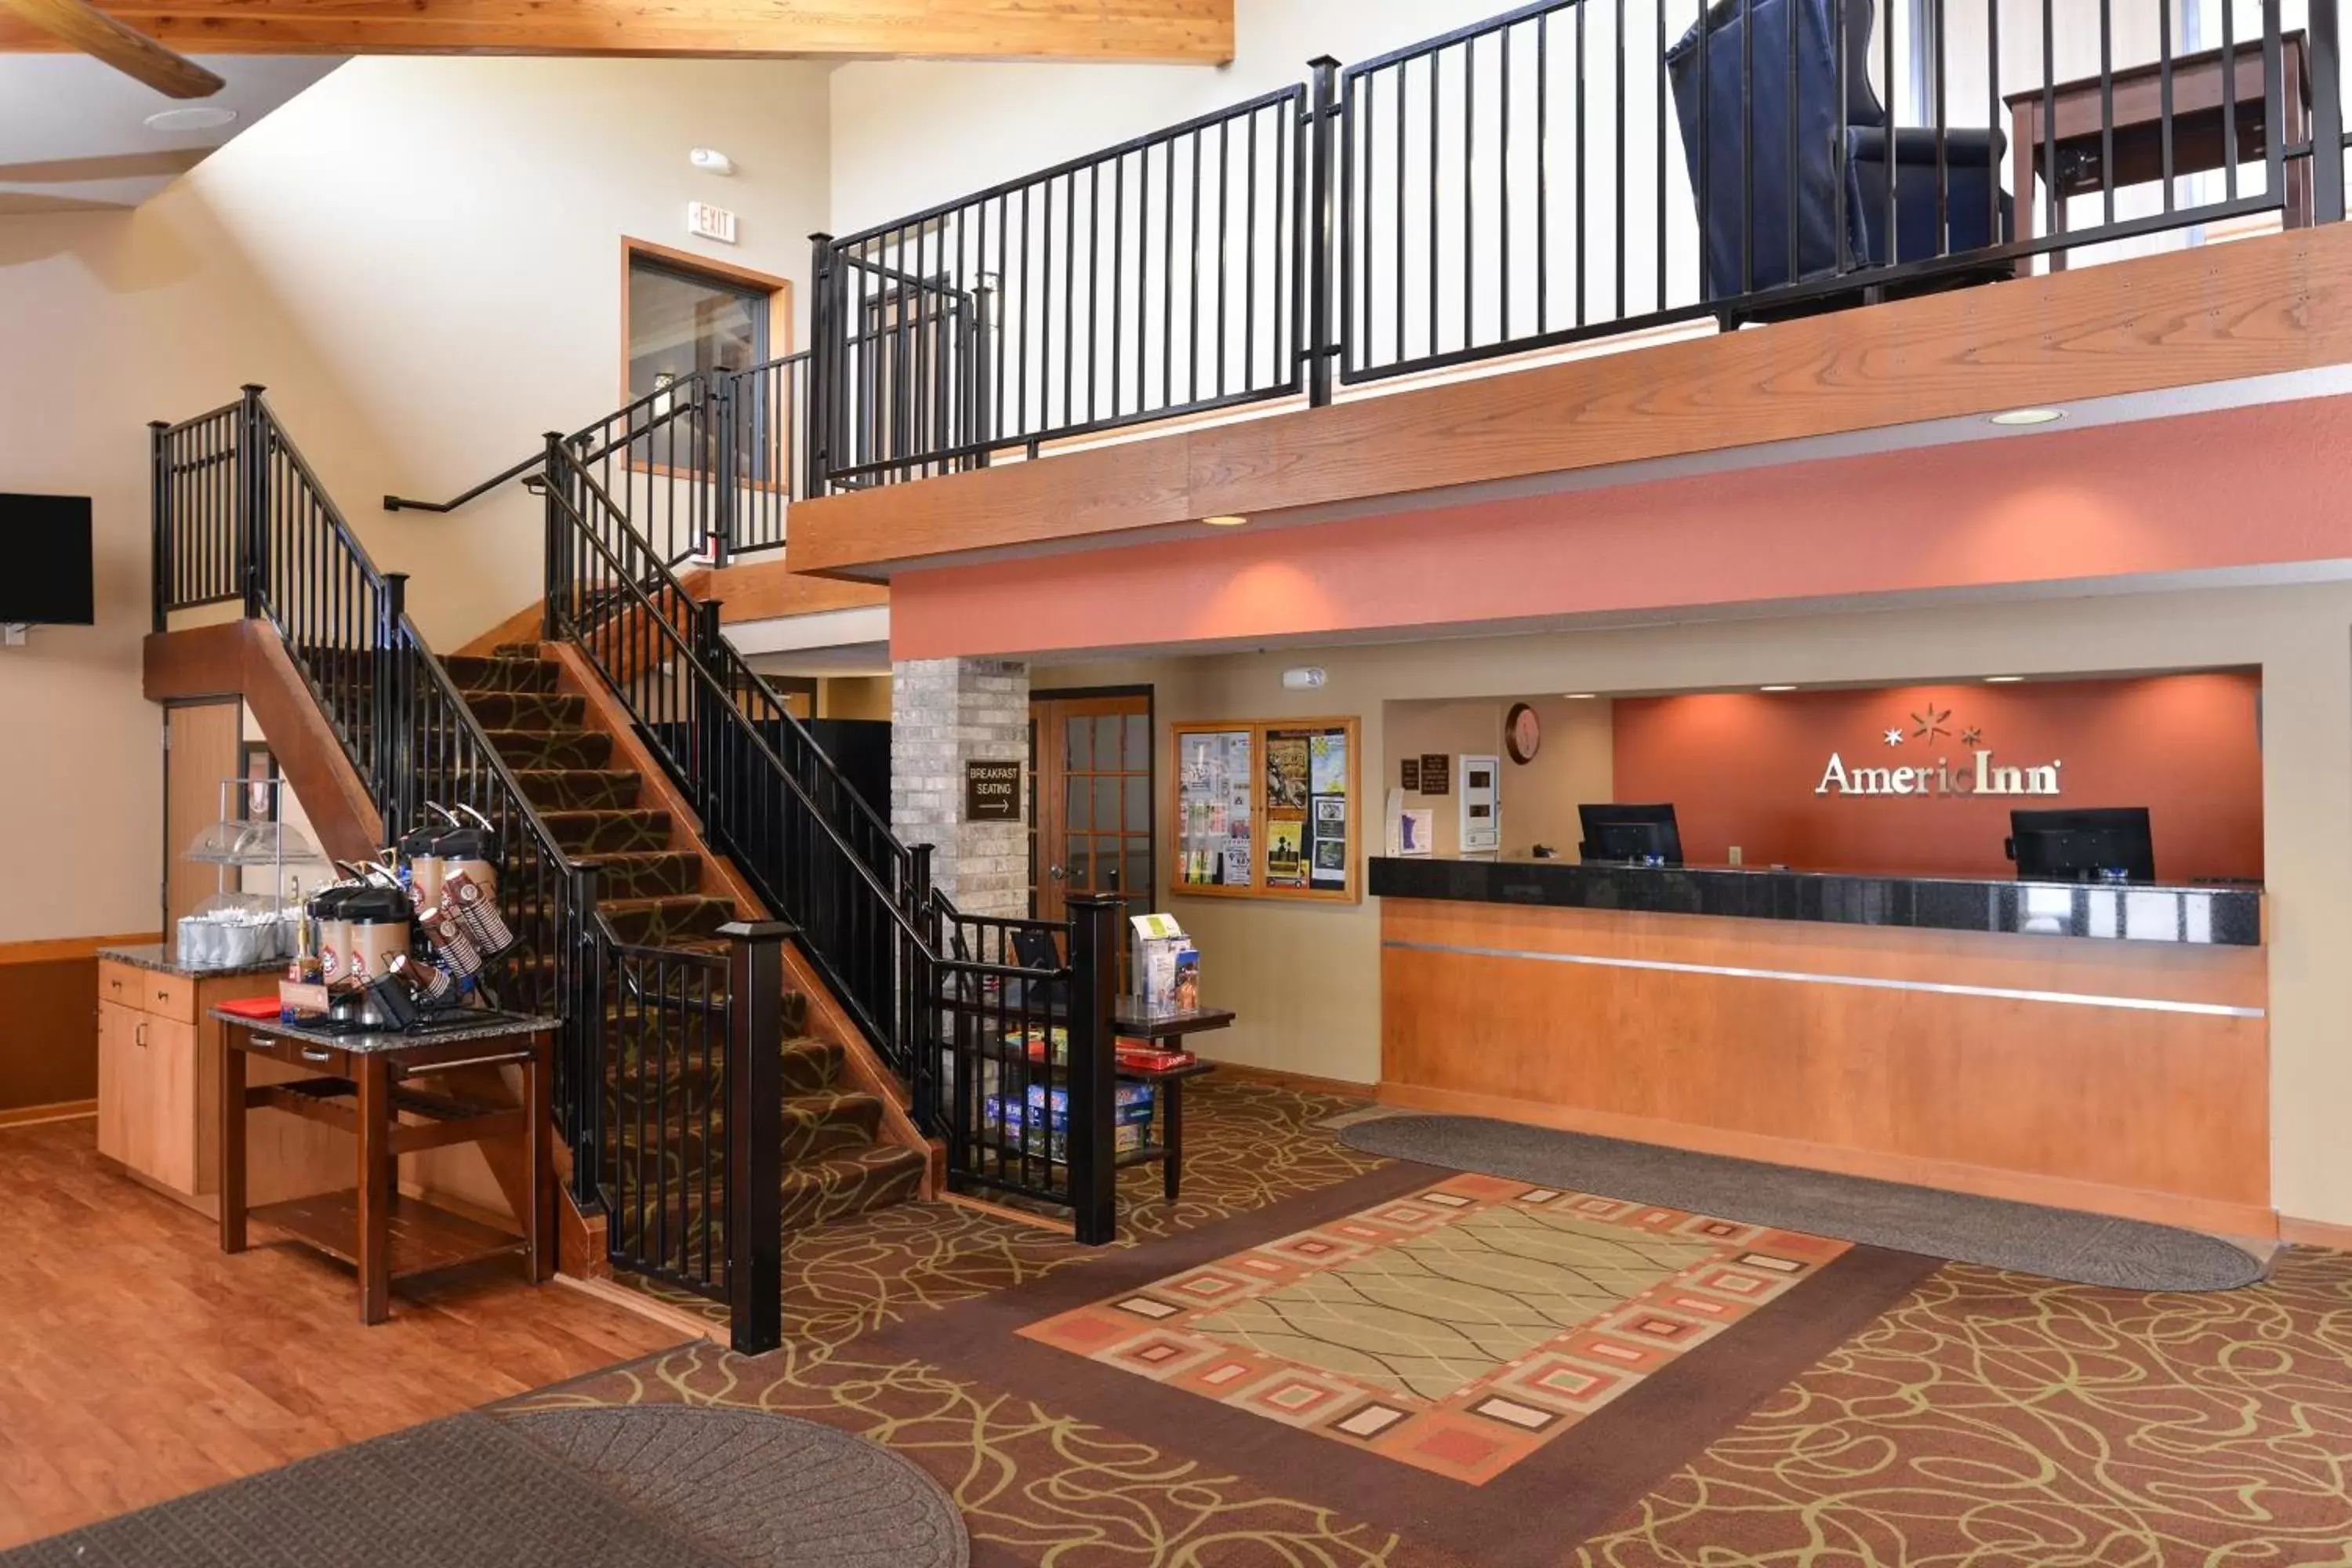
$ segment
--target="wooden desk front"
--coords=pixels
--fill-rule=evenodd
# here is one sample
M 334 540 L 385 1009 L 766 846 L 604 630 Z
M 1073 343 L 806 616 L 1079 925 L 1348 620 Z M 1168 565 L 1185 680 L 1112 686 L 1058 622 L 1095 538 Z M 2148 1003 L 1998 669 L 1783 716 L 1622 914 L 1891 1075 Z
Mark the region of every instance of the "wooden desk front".
M 2266 949 L 1897 929 L 1388 898 L 1382 906 L 1382 1100 L 2252 1236 L 2275 1235 L 2269 1179 Z

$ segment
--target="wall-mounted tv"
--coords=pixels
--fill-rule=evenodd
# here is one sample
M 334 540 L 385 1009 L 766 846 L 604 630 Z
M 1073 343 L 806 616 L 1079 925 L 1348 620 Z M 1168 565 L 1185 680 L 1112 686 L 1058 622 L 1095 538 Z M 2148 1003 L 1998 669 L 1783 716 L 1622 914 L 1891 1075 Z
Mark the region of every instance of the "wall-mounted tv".
M 90 498 L 0 493 L 0 624 L 91 625 L 94 619 Z

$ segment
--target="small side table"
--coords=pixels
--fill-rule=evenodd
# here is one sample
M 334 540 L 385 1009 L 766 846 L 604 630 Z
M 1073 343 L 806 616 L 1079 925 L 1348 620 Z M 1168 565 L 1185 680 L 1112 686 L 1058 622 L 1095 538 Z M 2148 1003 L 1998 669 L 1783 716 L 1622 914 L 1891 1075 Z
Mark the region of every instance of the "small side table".
M 220 1238 L 225 1253 L 246 1250 L 248 1217 L 277 1226 L 305 1244 L 356 1267 L 361 1321 L 373 1325 L 389 1318 L 391 1279 L 506 1254 L 520 1254 L 530 1283 L 541 1284 L 553 1273 L 551 1096 L 553 1019 L 488 1014 L 479 1023 L 414 1036 L 396 1033 L 336 1034 L 215 1011 L 226 1027 L 220 1058 Z M 268 1106 L 353 1134 L 355 1185 L 350 1190 L 247 1209 L 246 1123 L 249 1110 Z M 403 1153 L 495 1139 L 518 1139 L 523 1154 L 520 1190 L 513 1195 L 521 1235 L 509 1233 L 397 1193 L 397 1160 Z M 481 1074 L 510 1064 L 521 1068 L 525 1086 L 520 1106 L 411 1088 L 409 1079 Z M 247 1086 L 247 1056 L 266 1057 L 314 1076 L 284 1082 Z
M 1121 1163 L 1146 1163 L 1156 1158 L 1163 1166 L 1163 1196 L 1171 1203 L 1180 1198 L 1183 1147 L 1182 1094 L 1185 1080 L 1214 1072 L 1216 1064 L 1196 1061 L 1191 1065 L 1160 1071 L 1144 1071 L 1120 1068 L 1116 1071 L 1119 1080 L 1152 1084 L 1160 1104 L 1163 1130 L 1160 1146 Z M 1118 1035 L 1157 1042 L 1230 1026 L 1236 1017 L 1230 1009 L 1198 1009 L 1155 1019 L 1122 1015 L 1114 1017 Z

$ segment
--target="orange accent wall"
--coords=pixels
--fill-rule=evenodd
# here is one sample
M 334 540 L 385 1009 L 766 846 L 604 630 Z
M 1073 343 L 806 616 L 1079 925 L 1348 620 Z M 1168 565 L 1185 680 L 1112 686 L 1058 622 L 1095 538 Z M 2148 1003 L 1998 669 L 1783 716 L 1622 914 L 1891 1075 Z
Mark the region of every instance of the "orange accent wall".
M 2352 396 L 2334 396 L 2102 427 L 2042 431 L 1999 439 L 1290 527 L 1228 530 L 1223 535 L 937 567 L 898 574 L 891 594 L 893 658 L 902 659 L 1149 647 L 1349 631 L 1511 624 L 1549 617 L 2175 573 L 2340 558 L 2352 552 L 2338 491 L 2352 458 Z
M 1785 693 L 1722 693 L 1618 700 L 1614 705 L 1614 791 L 1619 801 L 1673 801 L 1689 862 L 1721 863 L 1737 843 L 1748 865 L 1997 877 L 2011 873 L 2001 848 L 2011 807 L 2147 805 L 2158 875 L 2164 880 L 2263 877 L 2260 677 L 2232 672 L 2073 682 L 1947 685 Z M 1815 795 L 1832 752 L 1851 767 L 1931 766 L 1942 756 L 1956 773 L 1976 765 L 1961 734 L 1974 728 L 2000 763 L 2063 763 L 2058 797 Z M 1914 733 L 1931 703 L 1950 732 L 1929 742 Z M 1902 744 L 1887 746 L 1883 732 L 1900 726 Z

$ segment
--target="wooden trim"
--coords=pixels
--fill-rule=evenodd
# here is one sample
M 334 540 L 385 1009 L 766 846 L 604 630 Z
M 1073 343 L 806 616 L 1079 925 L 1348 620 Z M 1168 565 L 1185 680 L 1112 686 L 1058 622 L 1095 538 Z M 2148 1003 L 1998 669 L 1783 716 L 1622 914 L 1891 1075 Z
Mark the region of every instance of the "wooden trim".
M 636 1290 L 626 1288 L 604 1277 L 586 1278 L 562 1271 L 553 1276 L 551 1282 L 583 1294 L 685 1335 L 688 1341 L 706 1340 L 724 1346 L 728 1342 L 728 1329 Z
M 97 1113 L 96 1100 L 84 1100 L 48 1105 L 0 1109 L 0 1129 L 91 1117 Z
M 1218 1075 L 1238 1081 L 1259 1084 L 1298 1091 L 1370 1100 L 1378 1098 L 1379 1084 L 1338 1079 L 1202 1057 L 1202 1061 L 1215 1060 Z
M 2352 1226 L 2280 1215 L 2277 1226 L 2278 1239 L 2288 1244 L 2326 1248 L 2342 1251 L 2352 1251 Z
M 1405 496 L 1957 417 L 2316 369 L 2352 362 L 2352 226 L 2340 223 L 2019 279 L 1572 361 L 1495 371 L 1472 379 L 1244 418 L 1022 462 L 825 496 L 795 506 L 792 543 L 801 572 L 883 581 L 895 569 L 1047 542 L 1124 542 L 1221 513 L 1269 521 L 1307 510 L 1377 514 Z
M 766 292 L 769 305 L 769 359 L 776 359 L 792 353 L 793 329 L 790 279 L 709 255 L 624 235 L 621 238 L 620 279 L 619 390 L 623 406 L 638 397 L 630 387 L 631 300 L 630 284 L 634 261 L 640 256 L 672 270 L 698 275 L 719 282 Z
M 108 16 L 152 39 L 195 54 L 486 54 L 867 58 L 927 58 L 1223 65 L 1234 58 L 1234 0 L 706 0 L 690 6 L 514 5 L 500 0 L 439 0 L 395 5 L 320 5 L 314 0 L 122 0 L 107 7 Z M 0 52 L 58 49 L 60 41 L 17 16 L 0 15 Z
M 942 1193 L 939 1200 L 951 1205 L 971 1209 L 1004 1220 L 1052 1232 L 1067 1240 L 1072 1234 L 1069 1222 L 1025 1211 L 1013 1206 L 962 1194 Z
M 1171 724 L 1166 817 L 1170 897 L 1276 900 L 1326 903 L 1360 903 L 1366 879 L 1361 837 L 1365 809 L 1360 721 L 1357 716 L 1328 715 L 1241 720 L 1178 721 Z M 1307 859 L 1308 886 L 1276 888 L 1265 881 L 1270 839 L 1266 795 L 1266 763 L 1270 736 L 1276 731 L 1290 733 L 1343 728 L 1348 746 L 1347 881 L 1339 890 L 1312 887 L 1312 792 L 1301 847 Z M 1191 734 L 1228 734 L 1239 731 L 1250 731 L 1252 745 L 1252 820 L 1251 881 L 1245 886 L 1193 885 L 1183 881 L 1181 740 Z
M 162 942 L 161 932 L 150 931 L 120 934 L 29 940 L 0 943 L 0 966 L 22 963 L 52 963 L 95 957 L 100 947 L 145 945 Z
M 679 574 L 682 585 L 697 599 L 715 599 L 719 602 L 721 625 L 852 609 L 887 607 L 890 597 L 886 586 L 816 577 L 791 571 L 787 553 L 767 552 L 754 559 L 716 569 L 698 568 Z
M 1433 1112 L 1484 1117 L 1799 1168 L 1811 1169 L 2169 1225 L 2222 1236 L 2268 1239 L 2282 1235 L 2280 1217 L 2268 1206 L 2122 1188 L 2084 1181 L 1920 1158 L 1643 1117 L 1383 1081 L 1376 1094 L 1381 1104 Z

